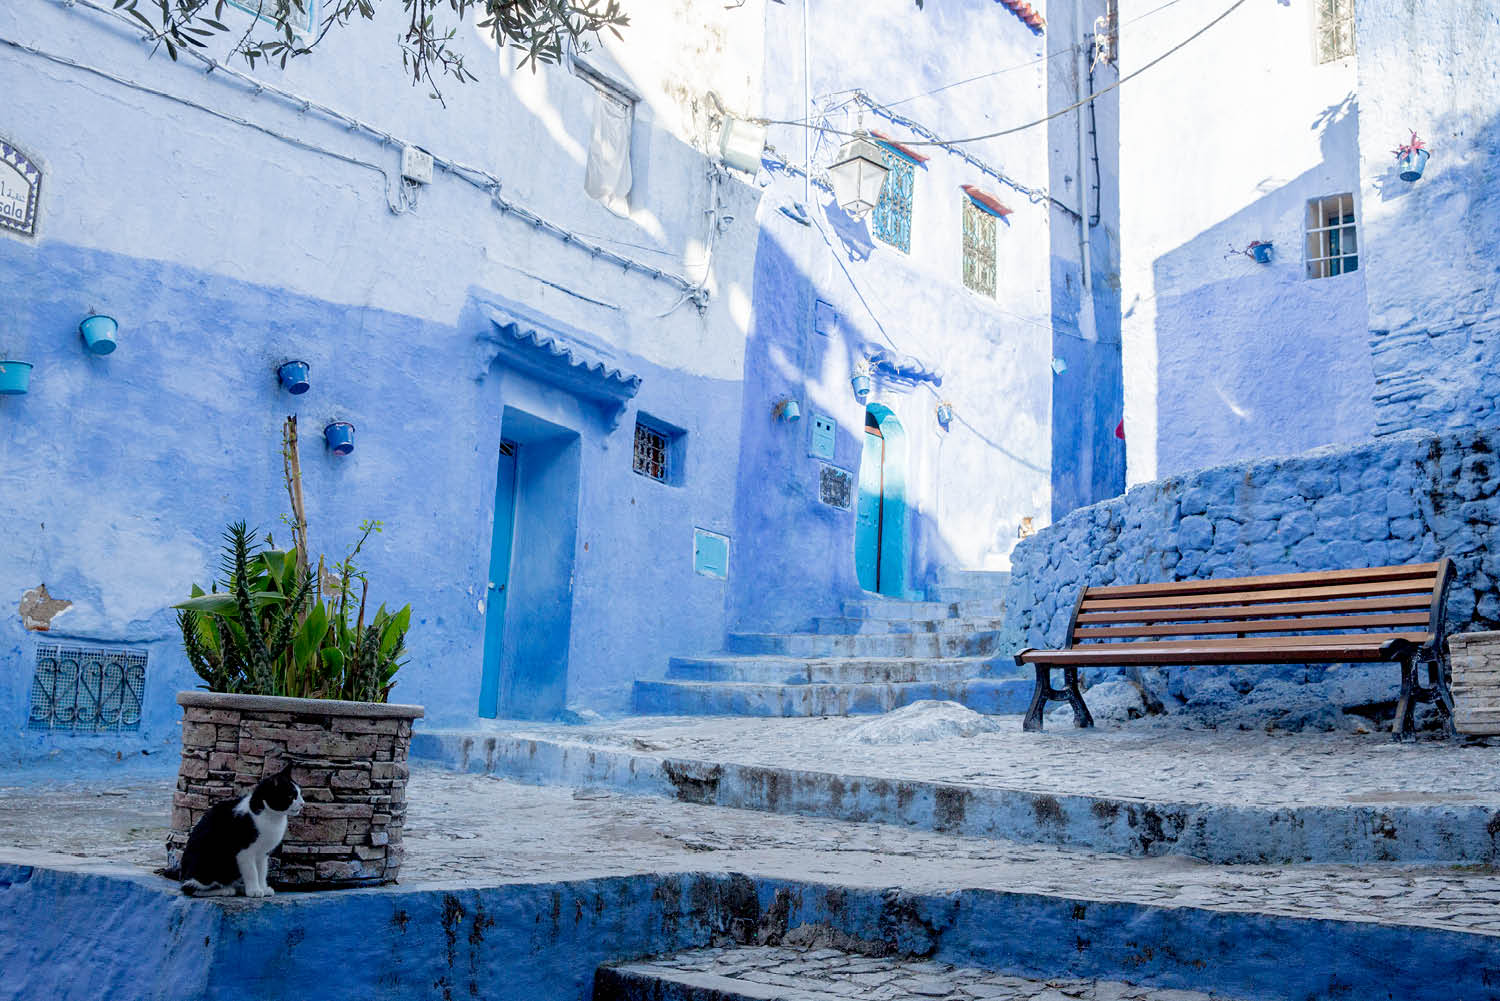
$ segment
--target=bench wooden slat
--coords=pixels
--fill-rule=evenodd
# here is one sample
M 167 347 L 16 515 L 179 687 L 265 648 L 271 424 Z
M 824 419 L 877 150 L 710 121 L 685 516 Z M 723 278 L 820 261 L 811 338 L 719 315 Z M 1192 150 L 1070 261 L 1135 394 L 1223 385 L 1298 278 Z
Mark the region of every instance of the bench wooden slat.
M 1236 592 L 1230 596 L 1222 593 L 1140 598 L 1093 598 L 1091 590 L 1080 605 L 1080 611 L 1104 611 L 1155 608 L 1196 607 L 1220 604 L 1255 604 L 1301 600 L 1324 600 L 1345 597 L 1384 596 L 1413 593 L 1431 593 L 1435 582 L 1430 578 L 1418 578 L 1413 580 L 1345 585 Z
M 1372 627 L 1425 625 L 1430 619 L 1429 613 L 1425 610 L 1396 614 L 1344 616 L 1273 618 L 1228 622 L 1205 622 L 1191 621 L 1165 625 L 1093 626 L 1083 622 L 1074 632 L 1075 641 L 1110 638 L 1284 632 L 1310 632 L 1316 630 L 1367 630 Z
M 1441 564 L 1430 563 L 1412 565 L 1294 573 L 1253 577 L 1215 578 L 1129 585 L 1114 585 L 1089 588 L 1089 595 L 1099 597 L 1146 597 L 1204 593 L 1215 593 L 1277 589 L 1288 587 L 1402 581 L 1426 577 L 1429 591 Z
M 1052 651 L 1026 651 L 1018 657 L 1022 663 L 1058 666 L 1199 666 L 1283 663 L 1299 664 L 1311 662 L 1344 663 L 1391 660 L 1383 649 L 1384 644 L 1349 644 L 1320 647 L 1300 646 L 1274 648 L 1248 646 L 1226 647 L 1206 641 L 1200 644 L 1160 649 L 1156 644 L 1136 643 L 1105 644 Z M 1419 642 L 1424 634 L 1415 634 L 1414 642 Z
M 1197 608 L 1081 612 L 1077 618 L 1078 624 L 1226 619 L 1256 619 L 1269 616 L 1338 613 L 1356 613 L 1413 609 L 1429 610 L 1432 595 L 1425 593 L 1375 598 L 1352 598 L 1341 601 L 1231 606 L 1208 606 Z
M 1392 639 L 1408 639 L 1420 642 L 1431 637 L 1423 630 L 1372 630 L 1356 633 L 1348 633 L 1276 636 L 1216 637 L 1204 639 L 1154 639 L 1149 641 L 1100 643 L 1091 645 L 1090 650 L 1104 646 L 1168 648 L 1210 645 L 1218 647 L 1254 647 L 1262 649 L 1348 645 L 1378 645 Z

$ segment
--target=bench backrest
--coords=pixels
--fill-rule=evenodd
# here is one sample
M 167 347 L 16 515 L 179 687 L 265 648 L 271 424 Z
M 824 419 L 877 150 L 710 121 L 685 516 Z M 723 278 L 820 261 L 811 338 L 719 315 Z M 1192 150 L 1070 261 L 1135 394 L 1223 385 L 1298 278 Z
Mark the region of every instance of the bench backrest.
M 1187 637 L 1239 640 L 1247 644 L 1286 646 L 1333 634 L 1387 635 L 1426 644 L 1442 638 L 1444 593 L 1452 574 L 1451 561 L 1444 559 L 1434 563 L 1251 577 L 1193 580 L 1165 583 L 1085 588 L 1076 606 L 1068 646 L 1118 641 L 1195 642 Z

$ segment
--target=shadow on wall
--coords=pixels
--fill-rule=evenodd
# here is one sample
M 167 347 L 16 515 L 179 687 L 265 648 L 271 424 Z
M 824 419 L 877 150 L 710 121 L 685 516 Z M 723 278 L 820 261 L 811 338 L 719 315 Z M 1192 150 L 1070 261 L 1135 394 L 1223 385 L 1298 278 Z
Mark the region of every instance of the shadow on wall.
M 1492 375 L 1500 368 L 1500 277 L 1494 265 L 1500 249 L 1500 115 L 1477 127 L 1469 118 L 1450 115 L 1428 125 L 1422 135 L 1432 140 L 1433 154 L 1420 181 L 1400 181 L 1394 159 L 1368 183 L 1379 197 L 1383 215 L 1365 242 L 1372 254 L 1369 347 L 1374 360 L 1376 432 L 1381 434 L 1416 427 L 1435 429 L 1500 425 L 1500 385 Z
M 1340 258 L 1338 276 L 1309 279 L 1303 257 L 1308 201 L 1346 194 L 1347 213 L 1355 216 L 1359 186 L 1357 105 L 1352 95 L 1322 112 L 1310 125 L 1319 134 L 1323 160 L 1156 260 L 1153 267 L 1157 377 L 1155 436 L 1158 475 L 1171 475 L 1249 456 L 1294 453 L 1325 444 L 1356 441 L 1369 436 L 1375 424 L 1374 380 L 1368 343 L 1364 261 L 1356 253 L 1366 235 L 1354 219 L 1355 245 L 1338 241 L 1347 230 L 1341 227 L 1332 234 L 1332 247 L 1356 252 Z M 1269 265 L 1235 252 L 1258 240 L 1275 244 Z M 1150 434 L 1146 426 L 1130 433 Z

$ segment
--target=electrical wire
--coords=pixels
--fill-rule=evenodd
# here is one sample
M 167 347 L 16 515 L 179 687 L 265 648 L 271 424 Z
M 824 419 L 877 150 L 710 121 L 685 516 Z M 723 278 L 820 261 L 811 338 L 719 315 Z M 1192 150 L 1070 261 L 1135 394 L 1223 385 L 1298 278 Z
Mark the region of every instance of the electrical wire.
M 502 196 L 500 178 L 489 171 L 429 152 L 435 167 L 488 194 L 495 207 L 570 245 L 622 267 L 678 288 L 688 300 L 702 308 L 708 300 L 705 286 L 671 272 L 616 253 Z M 122 86 L 188 106 L 310 152 L 326 155 L 350 164 L 379 171 L 385 179 L 385 198 L 392 214 L 403 214 L 416 206 L 415 192 L 402 178 L 397 181 L 396 197 L 392 198 L 390 174 L 378 164 L 300 138 L 191 100 L 1 36 L 0 43 L 52 62 L 105 78 Z M 184 49 L 179 52 L 207 67 L 205 72 L 229 77 L 248 87 L 255 96 L 270 95 L 303 113 L 315 113 L 349 130 L 398 149 L 417 145 L 330 107 L 278 87 L 229 66 L 195 49 Z M 93 0 L 56 0 L 65 7 L 80 6 L 116 20 L 137 37 L 152 43 L 154 34 L 118 11 Z
M 1017 133 L 1043 124 L 1074 111 L 1093 100 L 1114 90 L 1148 70 L 1195 40 L 1222 21 L 1249 0 L 1237 0 L 1230 7 L 1196 32 L 1155 58 L 1101 90 L 1090 94 L 1078 101 L 1038 119 L 1010 128 L 968 137 L 949 139 L 915 140 L 902 143 L 908 146 L 956 146 L 993 139 Z M 797 125 L 808 126 L 796 121 L 782 120 L 756 119 L 756 123 L 771 125 Z M 854 138 L 856 133 L 827 128 L 819 130 L 847 138 Z

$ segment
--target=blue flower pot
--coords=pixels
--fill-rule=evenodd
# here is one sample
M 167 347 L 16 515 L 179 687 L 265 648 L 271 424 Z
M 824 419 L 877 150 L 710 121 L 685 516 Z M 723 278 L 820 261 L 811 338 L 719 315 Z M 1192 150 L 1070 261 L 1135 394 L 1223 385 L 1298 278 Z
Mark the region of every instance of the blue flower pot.
M 351 422 L 336 421 L 324 426 L 325 439 L 330 449 L 337 455 L 348 455 L 353 451 L 355 427 Z
M 1413 182 L 1421 178 L 1430 155 L 1429 150 L 1421 149 L 1397 159 L 1400 170 L 1399 177 L 1404 181 Z
M 310 388 L 309 376 L 310 372 L 310 367 L 307 362 L 298 360 L 284 362 L 278 369 L 278 377 L 281 385 L 289 393 L 293 395 L 300 395 L 306 393 Z
M 854 395 L 861 401 L 865 400 L 871 392 L 872 384 L 871 376 L 860 374 L 856 374 L 850 380 Z
M 1256 263 L 1266 264 L 1270 263 L 1272 259 L 1272 244 L 1268 243 L 1262 243 L 1251 248 L 1252 254 Z
M 953 411 L 951 406 L 946 403 L 940 403 L 936 409 L 936 413 L 937 419 L 941 427 L 946 431 L 949 427 L 953 418 Z
M 116 339 L 118 324 L 115 319 L 106 315 L 91 315 L 80 323 L 80 332 L 90 352 L 97 355 L 108 355 L 118 347 Z
M 786 399 L 782 404 L 780 408 L 780 419 L 788 423 L 797 421 L 800 417 L 800 407 L 798 401 L 790 399 Z
M 32 363 L 10 360 L 0 360 L 0 395 L 22 395 L 28 393 L 30 375 L 33 367 Z

